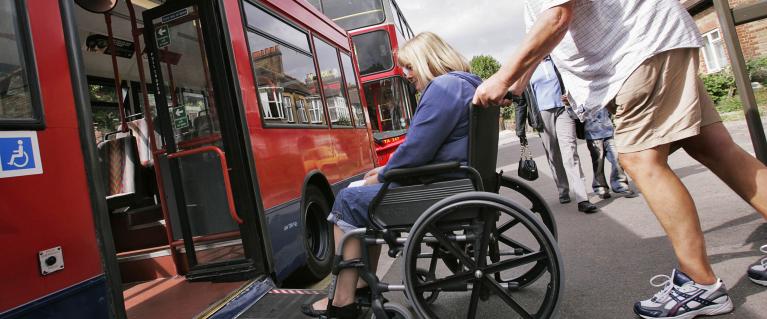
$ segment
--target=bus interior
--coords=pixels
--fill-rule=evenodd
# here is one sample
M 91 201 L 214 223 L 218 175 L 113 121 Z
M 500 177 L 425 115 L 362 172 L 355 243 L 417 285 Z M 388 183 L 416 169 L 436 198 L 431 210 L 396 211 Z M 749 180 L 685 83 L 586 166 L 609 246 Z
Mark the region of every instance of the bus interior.
M 153 20 L 159 61 L 154 70 L 148 57 L 148 43 L 144 40 L 142 12 L 163 5 L 159 0 L 120 1 L 109 13 L 90 12 L 78 6 L 75 14 L 87 78 L 94 128 L 103 175 L 112 236 L 122 284 L 125 309 L 129 318 L 144 318 L 172 308 L 172 317 L 189 318 L 215 308 L 216 302 L 247 285 L 250 278 L 265 274 L 261 255 L 245 252 L 241 231 L 228 186 L 229 174 L 238 174 L 237 167 L 228 166 L 223 154 L 224 145 L 206 48 L 198 8 L 192 4 Z M 153 84 L 150 76 L 153 72 L 162 76 L 163 86 Z M 199 270 L 199 265 L 213 265 L 213 270 Z M 212 271 L 218 276 L 214 283 L 208 276 Z M 164 92 L 164 97 L 158 96 L 158 90 Z M 163 204 L 173 209 L 163 210 Z M 230 276 L 220 276 L 229 270 Z

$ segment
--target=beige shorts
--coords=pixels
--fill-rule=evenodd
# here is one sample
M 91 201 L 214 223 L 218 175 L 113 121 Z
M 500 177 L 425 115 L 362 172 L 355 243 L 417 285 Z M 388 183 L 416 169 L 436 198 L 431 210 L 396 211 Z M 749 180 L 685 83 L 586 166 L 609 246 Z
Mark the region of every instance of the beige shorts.
M 614 100 L 608 106 L 608 110 L 615 115 L 615 143 L 619 153 L 630 153 L 649 149 L 698 135 L 701 127 L 721 121 L 712 101 L 708 95 L 702 82 L 698 76 L 699 52 L 697 48 L 676 49 L 660 53 L 648 59 L 637 68 L 624 83 Z

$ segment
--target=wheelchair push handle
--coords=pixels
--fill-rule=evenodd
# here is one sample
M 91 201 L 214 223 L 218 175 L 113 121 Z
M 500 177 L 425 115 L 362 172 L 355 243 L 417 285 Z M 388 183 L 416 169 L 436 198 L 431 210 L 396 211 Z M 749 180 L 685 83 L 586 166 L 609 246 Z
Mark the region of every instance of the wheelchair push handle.
M 520 101 L 525 99 L 524 98 L 522 95 L 520 95 L 518 96 L 514 94 L 513 93 L 512 91 L 508 91 L 504 96 L 504 99 L 513 101 L 515 103 L 519 104 Z M 473 107 L 481 107 L 478 105 L 472 104 Z

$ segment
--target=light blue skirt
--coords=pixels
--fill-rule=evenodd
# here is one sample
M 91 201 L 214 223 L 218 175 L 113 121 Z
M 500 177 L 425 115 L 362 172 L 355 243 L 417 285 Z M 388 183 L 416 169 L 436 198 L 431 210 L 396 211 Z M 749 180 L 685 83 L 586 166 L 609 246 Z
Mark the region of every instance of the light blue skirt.
M 347 188 L 342 189 L 337 195 L 330 213 L 327 219 L 330 222 L 338 226 L 344 233 L 354 229 L 367 227 L 369 219 L 368 210 L 373 199 L 380 189 L 383 184 L 377 184 L 373 185 Z

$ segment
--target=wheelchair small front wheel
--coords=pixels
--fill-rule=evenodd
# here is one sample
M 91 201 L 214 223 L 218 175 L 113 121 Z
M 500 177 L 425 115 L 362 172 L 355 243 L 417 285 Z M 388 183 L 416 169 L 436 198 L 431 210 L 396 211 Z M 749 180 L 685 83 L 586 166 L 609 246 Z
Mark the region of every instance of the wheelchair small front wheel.
M 389 303 L 384 304 L 384 309 L 388 318 L 379 318 L 382 319 L 414 319 L 413 315 L 408 308 L 400 304 L 396 303 L 389 302 Z M 374 313 L 371 318 L 374 319 L 379 319 Z

